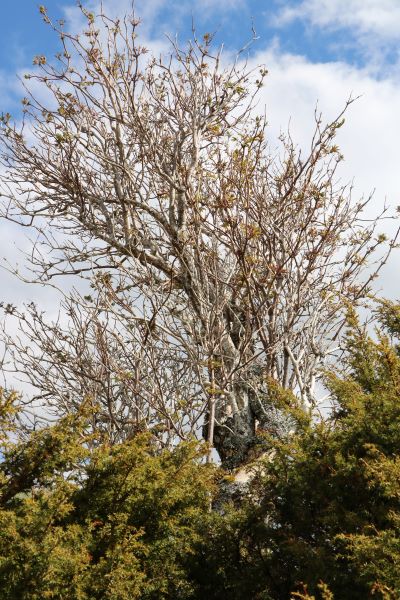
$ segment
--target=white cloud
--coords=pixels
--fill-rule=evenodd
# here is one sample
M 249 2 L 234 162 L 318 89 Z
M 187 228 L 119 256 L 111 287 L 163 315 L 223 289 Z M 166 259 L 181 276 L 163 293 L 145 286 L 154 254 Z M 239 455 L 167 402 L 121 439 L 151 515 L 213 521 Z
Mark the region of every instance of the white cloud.
M 261 51 L 253 62 L 266 64 L 270 74 L 262 91 L 261 106 L 265 103 L 272 146 L 276 143 L 279 133 L 289 127 L 293 138 L 305 150 L 309 147 L 314 123 L 314 109 L 317 102 L 325 121 L 331 120 L 337 116 L 350 96 L 361 96 L 349 109 L 345 125 L 338 134 L 338 143 L 345 157 L 340 170 L 342 183 L 354 181 L 354 199 L 375 192 L 368 215 L 380 213 L 386 201 L 391 208 L 392 215 L 400 201 L 400 146 L 398 140 L 400 129 L 400 84 L 394 79 L 377 80 L 365 69 L 359 69 L 340 62 L 330 63 L 313 63 L 300 56 L 279 53 L 279 49 Z M 394 251 L 380 283 L 386 296 L 400 297 L 400 287 L 398 275 L 400 258 L 399 251 Z M 392 234 L 400 224 L 399 220 L 385 222 L 382 226 L 383 231 Z
M 276 17 L 276 24 L 284 25 L 295 20 L 302 20 L 314 27 L 324 28 L 335 31 L 342 29 L 349 32 L 347 43 L 354 44 L 355 41 L 362 50 L 368 54 L 369 60 L 374 60 L 381 65 L 385 54 L 383 47 L 392 45 L 400 40 L 400 0 L 303 0 L 293 5 L 286 5 Z
M 283 8 L 278 18 L 281 23 L 286 23 L 296 19 L 308 20 L 313 25 L 320 27 L 328 27 L 333 29 L 350 28 L 361 34 L 373 34 L 389 40 L 400 38 L 400 4 L 398 0 L 304 0 L 297 4 Z

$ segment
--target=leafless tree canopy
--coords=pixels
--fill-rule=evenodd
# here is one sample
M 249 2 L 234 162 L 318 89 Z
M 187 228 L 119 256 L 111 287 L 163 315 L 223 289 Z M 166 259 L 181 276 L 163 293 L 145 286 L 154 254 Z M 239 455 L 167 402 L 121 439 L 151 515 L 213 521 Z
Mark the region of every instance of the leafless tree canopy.
M 220 51 L 214 52 L 211 36 L 193 40 L 185 50 L 172 41 L 170 57 L 151 58 L 137 40 L 138 22 L 133 18 L 117 21 L 85 12 L 88 28 L 81 36 L 67 33 L 41 10 L 44 18 L 60 37 L 62 49 L 54 64 L 38 55 L 34 74 L 27 76 L 23 123 L 14 124 L 7 114 L 2 121 L 2 216 L 38 229 L 38 241 L 31 258 L 37 279 L 47 282 L 67 274 L 81 275 L 90 281 L 90 295 L 72 294 L 63 304 L 69 319 L 49 324 L 35 305 L 20 313 L 13 306 L 7 309 L 19 318 L 25 337 L 7 341 L 16 368 L 40 390 L 38 396 L 59 413 L 71 411 L 86 397 L 99 406 L 94 426 L 105 428 L 114 442 L 146 427 L 166 444 L 202 432 L 227 466 L 241 463 L 256 439 L 256 427 L 274 428 L 267 386 L 272 379 L 293 391 L 305 410 L 317 403 L 315 388 L 321 368 L 337 347 L 346 305 L 362 301 L 369 293 L 369 284 L 385 259 L 370 259 L 384 238 L 375 235 L 376 222 L 362 222 L 363 202 L 352 202 L 350 190 L 336 184 L 336 168 L 342 157 L 334 139 L 344 115 L 323 127 L 319 115 L 308 156 L 303 156 L 289 137 L 283 137 L 279 157 L 270 156 L 265 118 L 256 116 L 254 102 L 268 72 L 263 67 L 249 72 L 241 53 L 232 66 L 224 67 Z

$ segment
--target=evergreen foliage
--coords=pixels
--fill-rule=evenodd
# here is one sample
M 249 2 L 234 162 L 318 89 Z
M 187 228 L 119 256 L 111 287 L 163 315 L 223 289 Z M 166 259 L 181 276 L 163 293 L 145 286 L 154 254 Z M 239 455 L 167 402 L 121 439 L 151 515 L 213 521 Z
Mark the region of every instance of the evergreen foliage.
M 32 435 L 28 441 L 15 443 L 5 453 L 2 465 L 0 527 L 0 586 L 2 598 L 24 600 L 51 598 L 84 600 L 89 599 L 130 600 L 135 599 L 190 598 L 192 589 L 180 559 L 189 554 L 199 535 L 198 517 L 208 511 L 212 467 L 197 464 L 202 453 L 197 444 L 187 443 L 170 452 L 156 453 L 145 434 L 114 448 L 101 444 L 94 450 L 89 450 L 92 439 L 86 435 L 87 422 L 83 413 L 78 419 L 65 418 L 55 425 Z
M 371 597 L 389 599 L 400 598 L 400 355 L 393 338 L 400 337 L 399 306 L 384 301 L 379 309 L 379 317 L 387 333 L 377 330 L 375 342 L 360 326 L 354 314 L 349 314 L 348 353 L 345 360 L 351 371 L 349 377 L 331 373 L 326 378 L 337 408 L 329 418 L 316 422 L 298 421 L 299 428 L 296 434 L 275 442 L 275 457 L 263 465 L 263 472 L 254 478 L 247 503 L 224 520 L 221 528 L 213 540 L 214 550 L 207 549 L 208 557 L 224 555 L 223 581 L 220 574 L 221 564 L 209 566 L 216 576 L 207 590 L 207 597 L 224 598 L 222 589 L 229 582 L 230 598 L 315 598 L 362 599 Z
M 25 438 L 18 434 L 13 397 L 3 394 L 1 402 L 1 432 L 2 440 L 0 534 L 0 596 L 6 600 L 66 599 L 76 600 L 189 599 L 338 600 L 374 598 L 400 599 L 400 354 L 395 340 L 400 336 L 399 306 L 382 301 L 377 312 L 382 325 L 373 340 L 350 313 L 345 372 L 328 373 L 325 380 L 335 400 L 335 410 L 326 418 L 316 421 L 290 409 L 292 402 L 275 388 L 275 401 L 280 410 L 289 411 L 294 427 L 279 438 L 264 431 L 262 443 L 270 450 L 267 459 L 254 462 L 254 478 L 239 502 L 231 502 L 211 511 L 212 499 L 217 499 L 223 471 L 203 462 L 205 448 L 189 441 L 171 450 L 160 450 L 146 433 L 113 447 L 88 432 L 89 409 L 83 407 L 78 415 L 68 417 Z

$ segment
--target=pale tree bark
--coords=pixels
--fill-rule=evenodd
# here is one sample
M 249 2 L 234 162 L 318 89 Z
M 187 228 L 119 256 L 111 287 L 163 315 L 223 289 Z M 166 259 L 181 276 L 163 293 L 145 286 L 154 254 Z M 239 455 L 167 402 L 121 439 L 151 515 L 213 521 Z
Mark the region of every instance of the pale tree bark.
M 309 411 L 317 402 L 315 388 L 321 369 L 338 346 L 346 307 L 363 301 L 390 248 L 376 256 L 375 251 L 385 240 L 374 233 L 379 219 L 363 222 L 363 210 L 368 201 L 353 202 L 350 189 L 336 184 L 336 169 L 342 158 L 334 137 L 343 123 L 343 114 L 325 126 L 318 115 L 309 155 L 303 157 L 289 137 L 282 138 L 281 156 L 272 158 L 268 148 L 265 119 L 254 115 L 254 101 L 267 73 L 263 67 L 249 73 L 241 55 L 229 69 L 222 66 L 220 53 L 212 50 L 212 38 L 194 39 L 184 51 L 173 42 L 170 58 L 149 58 L 137 38 L 138 22 L 133 18 L 117 21 L 87 13 L 87 30 L 80 36 L 61 31 L 42 10 L 44 17 L 59 35 L 62 47 L 55 66 L 39 55 L 36 71 L 28 77 L 22 126 L 2 117 L 2 195 L 3 217 L 37 228 L 39 241 L 32 254 L 32 266 L 39 281 L 48 282 L 71 273 L 90 279 L 93 292 L 85 296 L 77 294 L 66 300 L 69 324 L 48 324 L 35 306 L 23 314 L 10 306 L 7 311 L 17 317 L 31 345 L 8 339 L 14 367 L 40 389 L 40 395 L 58 414 L 74 410 L 83 397 L 91 397 L 99 408 L 96 427 L 102 427 L 114 442 L 142 428 L 150 429 L 166 445 L 201 432 L 228 467 L 242 463 L 257 439 L 256 428 L 273 431 L 279 427 L 267 390 L 271 380 L 294 392 L 300 406 Z M 31 81 L 46 88 L 49 102 L 39 101 L 29 88 Z

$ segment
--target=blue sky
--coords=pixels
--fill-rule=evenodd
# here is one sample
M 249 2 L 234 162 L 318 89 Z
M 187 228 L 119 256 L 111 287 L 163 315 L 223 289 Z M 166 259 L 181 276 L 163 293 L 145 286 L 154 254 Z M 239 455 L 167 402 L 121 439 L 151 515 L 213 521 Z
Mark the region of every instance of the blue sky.
M 324 116 L 329 119 L 338 114 L 349 96 L 362 96 L 350 111 L 345 128 L 341 129 L 339 142 L 345 157 L 341 173 L 343 181 L 354 181 L 355 198 L 375 192 L 371 210 L 378 213 L 386 201 L 393 209 L 400 204 L 400 147 L 398 142 L 400 128 L 400 0 L 249 0 L 136 0 L 136 11 L 143 21 L 142 30 L 146 45 L 157 52 L 165 46 L 165 35 L 178 33 L 181 42 L 190 37 L 192 15 L 199 33 L 216 32 L 216 42 L 225 44 L 228 56 L 249 40 L 253 21 L 259 39 L 252 48 L 249 61 L 266 65 L 270 73 L 261 97 L 269 117 L 271 145 L 275 143 L 281 129 L 290 128 L 294 138 L 302 146 L 307 147 L 312 133 L 314 109 L 317 103 Z M 41 53 L 49 57 L 57 51 L 57 42 L 50 29 L 42 21 L 36 0 L 2 0 L 2 34 L 0 38 L 0 112 L 8 111 L 17 116 L 21 94 L 15 75 L 31 70 L 33 55 Z M 67 27 L 74 29 L 82 26 L 73 0 L 49 0 L 44 3 L 53 18 L 66 18 Z M 394 256 L 384 274 L 383 285 L 387 296 L 400 296 L 398 285 L 399 257 Z M 0 255 L 15 255 L 13 244 L 18 234 L 6 223 L 0 223 Z M 128 11 L 132 0 L 103 0 L 105 12 L 114 15 Z M 7 284 L 11 294 L 22 301 L 25 292 L 9 279 Z M 89 0 L 85 5 L 92 10 L 98 10 L 99 1 Z M 394 222 L 384 225 L 389 232 L 393 230 Z
M 378 79 L 398 69 L 400 42 L 400 0 L 394 0 L 245 0 L 149 0 L 145 2 L 136 0 L 136 9 L 139 15 L 143 15 L 144 26 L 149 39 L 161 39 L 164 33 L 174 34 L 178 32 L 182 40 L 189 36 L 192 15 L 199 33 L 207 31 L 216 32 L 218 40 L 234 51 L 250 39 L 252 22 L 260 39 L 254 47 L 253 52 L 274 44 L 279 46 L 281 52 L 304 56 L 308 61 L 326 63 L 340 61 L 358 68 L 369 68 Z M 2 34 L 0 38 L 0 67 L 3 75 L 13 76 L 16 71 L 30 64 L 33 56 L 38 53 L 53 54 L 57 46 L 55 38 L 40 17 L 36 0 L 2 0 Z M 53 18 L 71 17 L 77 4 L 70 0 L 48 0 L 45 4 Z M 110 10 L 121 14 L 131 5 L 129 0 L 106 0 L 104 4 Z M 94 7 L 97 2 L 89 1 L 86 5 Z
M 55 49 L 52 36 L 41 19 L 38 9 L 38 3 L 33 0 L 2 0 L 2 34 L 0 38 L 0 63 L 2 71 L 8 73 L 12 77 L 17 69 L 24 68 L 31 63 L 33 55 L 43 51 L 50 52 Z M 49 5 L 57 15 L 61 16 L 62 4 L 52 1 Z

